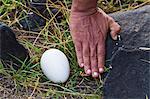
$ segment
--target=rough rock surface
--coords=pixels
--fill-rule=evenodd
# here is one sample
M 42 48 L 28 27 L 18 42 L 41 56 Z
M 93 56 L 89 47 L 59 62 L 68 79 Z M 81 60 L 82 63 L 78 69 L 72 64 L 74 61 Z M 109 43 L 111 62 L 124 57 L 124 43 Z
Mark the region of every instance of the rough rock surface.
M 19 43 L 16 39 L 16 37 L 14 33 L 9 27 L 2 23 L 0 23 L 0 59 L 2 59 L 3 64 L 7 64 L 11 62 L 13 62 L 13 67 L 16 69 L 18 69 L 18 66 L 21 66 L 21 63 L 17 60 L 20 59 L 22 61 L 24 61 L 26 58 L 29 59 L 29 55 L 27 50 L 20 44 Z M 16 61 L 15 57 L 18 58 Z
M 46 21 L 45 19 L 41 17 L 42 16 L 49 20 L 52 18 L 51 14 L 55 14 L 54 15 L 56 14 L 55 19 L 56 17 L 57 22 L 60 23 L 63 18 L 63 14 L 61 12 L 60 13 L 58 8 L 50 7 L 49 6 L 50 12 L 47 10 L 47 7 L 45 3 L 49 1 L 45 0 L 30 0 L 32 1 L 27 0 L 26 3 L 27 1 L 27 6 L 32 9 L 39 12 L 39 14 L 41 14 L 41 16 L 39 16 L 39 15 L 31 11 L 31 12 L 26 15 L 25 13 L 25 17 L 27 17 L 21 20 L 20 21 L 21 27 L 26 30 L 36 31 L 40 31 L 40 29 L 38 28 L 43 27 L 46 25 Z M 55 4 L 60 5 L 61 0 L 51 0 L 51 2 L 53 2 Z
M 107 45 L 107 51 L 110 53 L 107 53 L 107 59 L 111 58 L 111 63 L 112 68 L 108 74 L 105 82 L 103 90 L 104 94 L 104 99 L 145 99 L 146 96 L 150 97 L 149 93 L 150 85 L 149 76 L 150 78 L 150 50 L 148 51 L 140 50 L 137 48 L 141 47 L 145 47 L 150 48 L 150 27 L 149 29 L 150 23 L 150 5 L 145 6 L 138 9 L 129 11 L 116 13 L 110 15 L 121 25 L 122 29 L 121 36 L 123 38 L 122 42 L 124 46 L 125 47 L 119 47 L 117 51 L 115 52 L 112 50 L 114 50 L 114 46 L 110 45 L 112 42 Z M 112 58 L 112 53 L 113 51 L 113 56 Z
M 147 6 L 141 7 L 141 8 L 129 11 L 117 13 L 112 14 L 111 16 L 121 25 L 122 29 L 121 33 L 120 33 L 123 39 L 123 42 L 125 46 L 139 47 L 140 46 L 150 47 L 150 38 L 149 40 L 150 36 L 150 5 L 145 5 Z

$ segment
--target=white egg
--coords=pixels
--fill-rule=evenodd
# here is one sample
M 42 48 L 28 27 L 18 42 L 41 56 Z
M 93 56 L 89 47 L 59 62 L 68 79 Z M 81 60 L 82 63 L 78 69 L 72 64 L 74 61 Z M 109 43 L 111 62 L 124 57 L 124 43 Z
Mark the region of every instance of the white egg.
M 55 83 L 62 83 L 66 82 L 69 76 L 70 72 L 70 68 L 68 60 L 65 54 L 59 50 L 57 49 L 51 49 L 46 51 L 45 51 L 42 56 L 40 62 L 43 73 L 45 74 L 47 78 Z

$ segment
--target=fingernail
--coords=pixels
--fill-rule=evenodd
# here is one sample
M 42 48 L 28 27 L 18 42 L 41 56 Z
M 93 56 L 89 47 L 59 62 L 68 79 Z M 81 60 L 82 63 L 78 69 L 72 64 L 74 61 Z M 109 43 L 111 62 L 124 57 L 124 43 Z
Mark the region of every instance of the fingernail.
M 91 75 L 89 74 L 91 74 L 91 70 L 89 68 L 87 71 L 87 74 Z
M 118 36 L 117 35 L 112 39 L 117 40 Z
M 99 68 L 99 72 L 102 73 L 104 72 L 104 69 L 103 68 Z
M 81 62 L 80 67 L 84 67 L 84 64 L 82 63 Z
M 93 75 L 93 77 L 98 77 L 98 73 L 96 72 L 94 72 Z

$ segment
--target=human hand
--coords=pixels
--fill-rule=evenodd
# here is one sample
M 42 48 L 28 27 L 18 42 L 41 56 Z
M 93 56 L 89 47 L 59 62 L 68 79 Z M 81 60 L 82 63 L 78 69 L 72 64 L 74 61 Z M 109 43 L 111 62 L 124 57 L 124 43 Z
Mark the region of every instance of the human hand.
M 104 72 L 105 54 L 105 42 L 108 30 L 112 31 L 110 33 L 113 39 L 116 40 L 117 38 L 117 33 L 121 32 L 120 31 L 120 26 L 109 16 L 103 11 L 101 9 L 97 9 L 97 11 L 93 13 L 88 15 L 86 14 L 80 15 L 82 14 L 74 13 L 72 11 L 70 18 L 70 24 L 69 24 L 73 41 L 75 45 L 76 52 L 78 61 L 80 67 L 84 67 L 84 70 L 86 74 L 91 75 L 95 78 L 99 76 L 99 73 L 103 73 Z

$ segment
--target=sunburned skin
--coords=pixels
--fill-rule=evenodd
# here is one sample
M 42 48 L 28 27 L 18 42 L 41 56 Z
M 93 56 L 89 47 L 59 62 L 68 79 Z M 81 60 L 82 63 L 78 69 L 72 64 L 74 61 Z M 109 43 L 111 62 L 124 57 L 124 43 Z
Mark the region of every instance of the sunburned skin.
M 91 75 L 95 78 L 99 76 L 100 73 L 103 73 L 104 69 L 105 53 L 105 42 L 108 30 L 112 31 L 110 32 L 113 39 L 115 40 L 117 39 L 117 35 L 120 31 L 120 25 L 117 23 L 101 9 L 97 8 L 97 0 L 73 0 L 72 9 L 71 7 L 70 25 L 71 34 L 74 42 L 77 56 L 78 62 L 80 67 L 84 68 L 85 73 L 90 76 Z
M 94 9 L 96 9 L 97 4 L 97 0 L 73 0 L 72 7 L 71 11 L 76 12 L 89 12 L 89 10 Z

